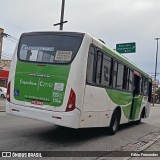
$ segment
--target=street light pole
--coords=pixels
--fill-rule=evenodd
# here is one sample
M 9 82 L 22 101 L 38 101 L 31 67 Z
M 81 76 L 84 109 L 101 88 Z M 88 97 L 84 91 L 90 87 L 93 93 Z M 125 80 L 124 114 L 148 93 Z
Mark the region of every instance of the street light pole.
M 155 38 L 156 42 L 157 40 L 157 44 L 156 57 L 155 70 L 155 75 L 154 80 L 155 81 L 154 84 L 155 82 L 154 87 L 153 90 L 154 88 L 153 101 L 153 105 L 154 107 L 155 100 L 156 86 L 157 70 L 157 66 L 158 52 L 158 41 L 160 38 Z
M 63 30 L 63 24 L 64 14 L 65 0 L 62 0 L 61 12 L 60 25 L 60 30 Z
M 0 28 L 0 58 L 1 60 L 2 51 L 2 47 L 3 37 L 4 29 Z
M 155 70 L 155 79 L 156 81 L 157 71 L 157 64 L 158 52 L 158 41 L 160 38 L 155 38 L 155 39 L 157 42 L 157 48 L 156 53 L 156 57 Z
M 62 0 L 61 11 L 60 23 L 57 23 L 53 25 L 55 26 L 60 25 L 60 30 L 63 30 L 63 24 L 68 22 L 69 21 L 64 21 L 64 10 L 65 4 L 65 0 Z

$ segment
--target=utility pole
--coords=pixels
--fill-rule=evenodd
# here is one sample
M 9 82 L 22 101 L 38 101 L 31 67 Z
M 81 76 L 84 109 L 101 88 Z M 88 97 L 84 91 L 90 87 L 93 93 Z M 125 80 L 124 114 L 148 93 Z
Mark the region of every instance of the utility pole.
M 0 28 L 0 59 L 1 61 L 2 49 L 3 36 L 4 29 Z
M 154 80 L 155 82 L 153 83 L 156 83 L 157 73 L 157 66 L 158 52 L 158 41 L 160 38 L 155 38 L 155 39 L 157 42 L 156 57 L 155 68 L 155 75 Z M 153 101 L 153 105 L 154 107 L 155 100 L 156 88 L 156 84 L 154 84 L 154 88 Z
M 156 81 L 157 71 L 157 64 L 158 52 L 158 41 L 160 38 L 155 38 L 155 39 L 157 42 L 157 48 L 156 53 L 156 57 L 155 70 L 155 79 Z
M 60 23 L 57 23 L 53 25 L 55 26 L 60 25 L 60 30 L 63 30 L 63 24 L 68 22 L 69 21 L 64 21 L 64 10 L 65 4 L 65 0 L 62 0 L 61 11 Z

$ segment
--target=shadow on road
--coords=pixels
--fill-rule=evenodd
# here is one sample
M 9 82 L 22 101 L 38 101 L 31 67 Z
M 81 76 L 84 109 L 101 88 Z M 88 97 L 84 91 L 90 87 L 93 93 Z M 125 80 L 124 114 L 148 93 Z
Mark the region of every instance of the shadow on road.
M 85 141 L 99 137 L 110 136 L 111 136 L 109 132 L 109 128 L 88 128 L 78 129 L 74 129 L 63 127 L 58 126 L 53 129 L 51 129 L 47 131 L 42 132 L 36 136 L 39 136 L 39 138 L 44 140 L 45 141 L 60 143 L 75 143 Z M 131 128 L 136 127 L 135 123 L 132 122 L 132 123 L 120 125 L 120 127 L 117 133 L 116 133 L 117 135 L 118 137 L 118 132 L 120 132 L 128 128 L 128 129 Z M 143 125 L 144 124 L 143 122 L 139 125 Z M 115 136 L 116 136 L 116 135 L 112 135 Z

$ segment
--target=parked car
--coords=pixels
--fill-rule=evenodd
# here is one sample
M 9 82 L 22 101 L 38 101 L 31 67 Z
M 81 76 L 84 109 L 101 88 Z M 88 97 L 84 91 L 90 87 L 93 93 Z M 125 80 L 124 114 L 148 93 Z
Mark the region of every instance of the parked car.
M 6 95 L 7 89 L 3 87 L 0 87 L 0 98 L 6 98 Z

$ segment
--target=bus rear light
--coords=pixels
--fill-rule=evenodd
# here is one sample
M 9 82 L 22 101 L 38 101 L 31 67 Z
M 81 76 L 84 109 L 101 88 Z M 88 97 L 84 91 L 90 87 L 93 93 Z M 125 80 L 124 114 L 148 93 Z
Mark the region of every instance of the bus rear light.
M 75 104 L 76 98 L 75 91 L 74 93 L 73 89 L 71 89 L 70 94 L 67 105 L 65 112 L 72 111 L 75 109 Z
M 11 83 L 10 80 L 7 86 L 7 93 L 6 97 L 8 102 L 10 102 L 10 87 Z

